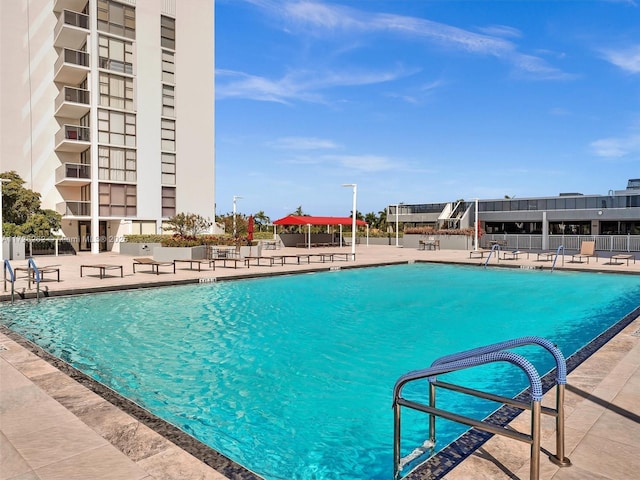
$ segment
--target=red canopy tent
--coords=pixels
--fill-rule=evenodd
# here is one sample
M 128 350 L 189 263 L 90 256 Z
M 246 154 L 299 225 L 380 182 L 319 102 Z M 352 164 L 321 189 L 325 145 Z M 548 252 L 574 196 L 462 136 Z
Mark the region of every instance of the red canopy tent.
M 311 225 L 340 225 L 340 245 L 342 245 L 342 225 L 352 225 L 353 219 L 352 217 L 329 217 L 307 216 L 301 216 L 289 215 L 289 216 L 276 220 L 272 223 L 275 225 L 287 226 L 296 225 L 300 226 L 303 225 L 308 225 L 308 238 L 307 242 L 309 249 L 311 246 Z M 368 242 L 368 224 L 362 220 L 356 219 L 356 226 L 367 226 L 367 244 Z
M 289 215 L 289 216 L 276 220 L 272 223 L 275 225 L 351 225 L 353 220 L 352 217 L 329 217 L 307 216 L 299 216 Z M 362 220 L 356 219 L 356 225 L 361 226 L 367 226 L 366 222 Z

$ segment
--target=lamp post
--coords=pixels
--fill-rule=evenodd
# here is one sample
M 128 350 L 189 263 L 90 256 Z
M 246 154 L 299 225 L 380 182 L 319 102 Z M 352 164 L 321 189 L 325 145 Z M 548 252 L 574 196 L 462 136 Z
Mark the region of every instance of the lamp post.
M 356 222 L 357 188 L 357 184 L 342 184 L 343 187 L 353 187 L 353 195 L 352 218 L 352 247 L 351 252 L 353 260 L 355 261 L 355 252 L 356 230 Z
M 475 231 L 474 246 L 474 250 L 476 251 L 478 250 L 479 234 L 479 227 L 478 223 L 479 221 L 478 202 L 478 198 L 476 198 L 475 201 Z
M 235 239 L 237 235 L 236 220 L 236 203 L 237 199 L 241 199 L 244 197 L 234 195 L 233 198 L 233 235 L 234 239 Z
M 396 236 L 395 241 L 396 239 L 395 246 L 399 248 L 399 204 L 396 204 L 395 207 L 396 208 L 395 213 L 395 234 Z
M 7 183 L 11 180 L 2 178 L 0 180 L 0 256 L 4 262 L 4 248 L 3 225 L 3 217 L 2 213 L 3 197 L 1 188 L 3 183 Z

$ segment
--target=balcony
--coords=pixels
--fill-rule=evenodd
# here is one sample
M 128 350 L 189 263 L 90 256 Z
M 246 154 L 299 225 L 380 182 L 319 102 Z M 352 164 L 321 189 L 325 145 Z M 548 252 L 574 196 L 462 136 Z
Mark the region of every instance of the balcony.
M 88 113 L 90 109 L 90 93 L 88 90 L 65 86 L 58 95 L 55 101 L 55 116 L 74 119 L 79 119 Z
M 80 48 L 86 43 L 89 30 L 89 16 L 84 14 L 68 10 L 64 10 L 60 16 L 54 30 L 54 46 L 61 48 L 68 48 L 76 50 Z
M 54 81 L 68 85 L 77 85 L 82 82 L 89 72 L 89 55 L 87 52 L 66 48 L 61 51 L 54 68 L 55 74 Z
M 85 164 L 71 163 L 65 163 L 58 167 L 55 172 L 56 182 L 56 186 L 81 186 L 89 184 L 91 176 L 90 174 L 91 170 L 89 165 Z
M 53 11 L 56 12 L 62 12 L 65 10 L 70 10 L 79 12 L 83 10 L 85 6 L 88 2 L 88 0 L 55 0 Z
M 67 201 L 56 204 L 56 211 L 65 217 L 90 217 L 90 211 L 91 201 Z
M 76 125 L 65 125 L 57 132 L 55 139 L 56 147 L 56 151 L 80 153 L 90 147 L 90 128 Z

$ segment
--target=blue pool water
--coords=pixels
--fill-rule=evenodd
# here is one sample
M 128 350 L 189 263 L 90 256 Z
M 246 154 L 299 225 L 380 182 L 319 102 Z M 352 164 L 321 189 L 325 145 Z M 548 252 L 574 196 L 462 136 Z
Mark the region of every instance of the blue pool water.
M 530 334 L 550 339 L 567 357 L 640 304 L 640 279 L 635 276 L 494 269 L 440 265 L 414 264 L 177 287 L 159 288 L 43 300 L 39 303 L 24 302 L 1 308 L 0 321 L 67 362 L 269 480 L 284 479 L 344 480 L 387 479 L 392 477 L 392 389 L 397 378 L 408 371 L 429 366 L 438 356 Z M 511 366 L 491 366 L 455 374 L 467 385 L 513 396 L 527 386 L 526 378 Z M 402 428 L 409 450 L 426 439 L 426 419 L 417 417 Z M 495 404 L 471 404 L 468 397 L 448 399 L 462 412 L 482 417 L 496 408 Z M 464 428 L 444 422 L 438 425 L 438 449 L 462 434 Z M 542 349 L 526 353 L 542 374 L 554 367 L 553 359 Z

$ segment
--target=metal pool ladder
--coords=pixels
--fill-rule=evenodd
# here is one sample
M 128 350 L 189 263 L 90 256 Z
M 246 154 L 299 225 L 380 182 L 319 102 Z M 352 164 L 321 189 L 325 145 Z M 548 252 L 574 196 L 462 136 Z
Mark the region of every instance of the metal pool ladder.
M 467 425 L 483 431 L 504 436 L 530 444 L 530 480 L 539 479 L 540 441 L 540 413 L 556 417 L 556 454 L 549 454 L 549 459 L 557 465 L 562 467 L 571 465 L 570 460 L 565 457 L 564 432 L 564 400 L 566 380 L 566 362 L 561 352 L 552 342 L 540 337 L 528 336 L 473 349 L 441 357 L 428 368 L 403 374 L 396 382 L 394 389 L 393 407 L 394 413 L 394 480 L 400 479 L 406 466 L 421 456 L 427 451 L 433 451 L 436 443 L 436 416 Z M 530 385 L 531 402 L 527 403 L 512 398 L 501 396 L 438 380 L 438 376 L 453 372 L 495 362 L 508 362 L 522 369 L 527 375 Z M 531 429 L 528 434 L 505 428 L 485 421 L 464 416 L 436 407 L 436 387 L 450 390 L 522 409 L 531 411 Z M 555 377 L 556 391 L 556 408 L 542 407 L 541 403 L 543 394 L 541 379 L 534 366 L 522 356 L 506 350 L 526 345 L 539 345 L 553 355 L 556 363 Z M 403 407 L 429 414 L 429 439 L 409 454 L 401 458 L 401 407 Z M 428 380 L 429 405 L 402 397 L 402 390 L 405 385 L 416 380 Z
M 8 281 L 9 280 L 11 284 L 11 302 L 14 303 L 15 289 L 15 273 L 12 268 L 8 259 L 5 259 L 4 262 L 3 271 L 4 291 L 7 292 L 7 272 L 9 275 Z
M 555 267 L 559 254 L 560 256 L 560 252 L 562 249 L 562 253 L 563 257 L 562 263 L 564 266 L 564 259 L 565 249 L 564 245 L 560 245 L 557 250 L 554 259 L 551 270 L 552 273 L 555 268 Z
M 41 274 L 33 259 L 34 258 L 28 258 L 28 284 L 30 289 L 31 281 L 32 276 L 33 280 L 36 284 L 36 298 L 38 303 L 40 299 L 40 288 Z
M 497 252 L 496 254 L 499 261 L 500 244 L 496 244 L 491 247 L 491 251 L 490 251 L 484 264 L 485 269 L 488 264 L 493 253 L 497 250 Z

